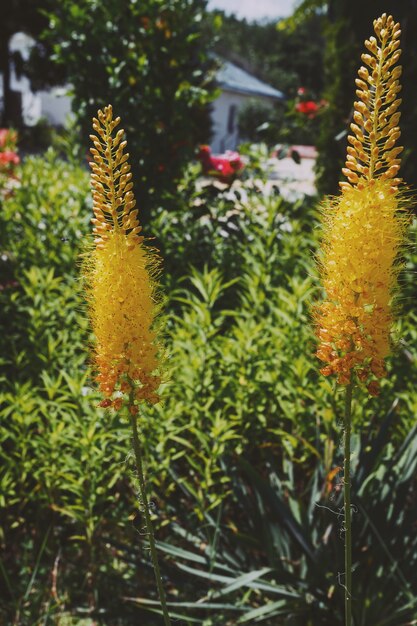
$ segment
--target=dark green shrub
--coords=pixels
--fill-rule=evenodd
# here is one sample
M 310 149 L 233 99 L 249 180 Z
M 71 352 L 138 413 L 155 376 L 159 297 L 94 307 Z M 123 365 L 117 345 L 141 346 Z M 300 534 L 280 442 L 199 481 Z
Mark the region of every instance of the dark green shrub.
M 160 547 L 176 565 L 179 577 L 192 577 L 197 592 L 171 607 L 198 624 L 225 624 L 261 623 L 271 626 L 335 626 L 344 624 L 343 557 L 343 505 L 340 482 L 336 475 L 330 476 L 319 461 L 309 481 L 301 478 L 294 464 L 286 458 L 281 464 L 273 450 L 266 449 L 255 467 L 244 458 L 227 464 L 227 472 L 231 476 L 235 497 L 233 512 L 227 507 L 216 516 L 206 512 L 201 526 L 190 532 L 187 517 L 179 515 L 174 527 L 176 544 L 162 543 Z M 417 466 L 416 426 L 412 429 L 403 444 L 395 451 L 390 441 L 390 428 L 396 411 L 392 410 L 382 419 L 380 433 L 374 439 L 364 432 L 354 440 L 353 514 L 353 616 L 356 624 L 378 626 L 395 626 L 412 623 L 417 616 L 417 605 L 415 593 L 416 539 L 414 528 L 417 505 L 415 494 L 415 470 Z
M 167 295 L 166 337 L 168 346 L 167 380 L 163 403 L 143 415 L 141 430 L 160 540 L 176 558 L 163 564 L 170 599 L 194 602 L 196 583 L 181 563 L 182 535 L 209 546 L 213 581 L 234 585 L 239 574 L 252 576 L 251 591 L 225 601 L 213 584 L 197 588 L 223 606 L 206 624 L 233 624 L 235 603 L 243 617 L 257 607 L 261 612 L 269 598 L 281 601 L 274 587 L 290 586 L 296 619 L 311 619 L 311 610 L 327 620 L 333 600 L 325 597 L 335 578 L 327 577 L 327 561 L 318 573 L 308 566 L 288 525 L 278 530 L 264 495 L 274 488 L 274 498 L 298 520 L 308 541 L 318 546 L 333 516 L 310 506 L 339 461 L 338 445 L 341 402 L 328 380 L 318 376 L 309 306 L 316 293 L 314 258 L 318 238 L 316 212 L 310 201 L 291 205 L 275 195 L 268 195 L 260 179 L 237 182 L 229 189 L 215 183 L 204 186 L 192 168 L 180 186 L 182 201 L 175 211 L 160 208 L 151 225 L 165 261 L 163 279 Z M 140 603 L 125 598 L 152 597 L 153 581 L 147 553 L 142 551 L 140 516 L 126 461 L 130 444 L 125 419 L 99 410 L 85 354 L 89 337 L 77 274 L 77 258 L 90 227 L 87 172 L 50 154 L 27 160 L 20 171 L 21 185 L 1 207 L 1 252 L 9 285 L 0 291 L 1 353 L 0 440 L 0 567 L 2 579 L 0 621 L 28 626 L 76 619 L 85 611 L 104 626 L 152 622 Z M 410 253 L 403 277 L 405 298 L 397 342 L 380 398 L 369 402 L 357 395 L 356 429 L 367 433 L 361 441 L 357 493 L 391 553 L 413 547 L 408 524 L 414 505 L 409 474 L 414 462 L 413 438 L 401 447 L 415 420 L 417 372 L 413 274 L 417 260 Z M 364 517 L 358 517 L 359 559 L 375 558 L 377 582 L 388 566 L 388 554 L 374 556 L 377 543 Z M 385 605 L 372 588 L 362 597 L 374 599 L 363 620 L 377 619 Z M 330 560 L 338 556 L 337 525 L 332 525 Z M 378 415 L 388 415 L 394 396 L 401 402 L 382 425 Z M 205 567 L 207 554 L 203 551 L 188 557 Z M 392 591 L 404 599 L 394 570 Z M 412 582 L 406 562 L 399 563 L 406 580 Z M 379 496 L 386 479 L 393 488 Z M 396 514 L 403 503 L 404 517 Z
M 320 93 L 323 86 L 323 42 L 322 26 L 324 19 L 323 13 L 311 11 L 307 19 L 298 23 L 292 28 L 288 28 L 284 21 L 270 21 L 266 23 L 252 22 L 238 18 L 234 15 L 226 15 L 221 11 L 216 11 L 214 23 L 219 29 L 213 32 L 213 23 L 209 19 L 208 30 L 218 35 L 215 48 L 220 56 L 241 65 L 248 71 L 278 89 L 284 92 L 287 97 L 294 97 L 298 88 L 302 86 Z
M 175 192 L 176 183 L 199 143 L 207 143 L 210 132 L 208 104 L 213 94 L 213 63 L 208 57 L 209 41 L 202 38 L 201 25 L 207 0 L 173 0 L 168 3 L 161 0 L 144 0 L 120 4 L 117 0 L 105 0 L 98 3 L 94 0 L 64 0 L 56 4 L 50 14 L 50 28 L 45 35 L 54 46 L 56 59 L 66 67 L 69 82 L 73 85 L 74 95 L 73 107 L 82 129 L 82 136 L 87 139 L 90 133 L 90 120 L 99 107 L 112 103 L 116 115 L 120 115 L 127 134 L 137 187 L 135 193 L 144 223 L 151 208 L 155 209 L 163 199 L 169 201 L 169 192 Z
M 280 143 L 285 144 L 315 145 L 320 124 L 321 110 L 316 117 L 310 118 L 295 110 L 295 100 L 288 100 L 285 104 L 281 103 L 273 107 L 268 107 L 255 103 L 250 103 L 243 108 L 239 115 L 239 126 L 240 136 L 249 142 L 266 142 L 270 148 Z

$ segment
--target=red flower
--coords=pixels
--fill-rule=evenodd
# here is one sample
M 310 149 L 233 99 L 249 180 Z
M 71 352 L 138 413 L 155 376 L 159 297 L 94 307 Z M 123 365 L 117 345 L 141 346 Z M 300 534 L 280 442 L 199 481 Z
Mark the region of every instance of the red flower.
M 314 117 L 318 111 L 319 107 L 314 101 L 310 100 L 306 101 L 303 101 L 296 104 L 295 107 L 296 111 L 305 115 L 309 117 Z
M 214 176 L 223 182 L 227 183 L 231 183 L 236 176 L 239 175 L 244 168 L 244 164 L 238 152 L 228 150 L 223 154 L 215 155 L 211 154 L 211 150 L 209 146 L 205 145 L 201 145 L 198 156 L 202 165 L 203 173 Z
M 11 164 L 15 165 L 19 164 L 20 160 L 18 155 L 14 152 L 7 150 L 9 151 L 0 152 L 0 164 L 5 165 Z M 1 135 L 0 137 L 0 142 L 1 140 Z

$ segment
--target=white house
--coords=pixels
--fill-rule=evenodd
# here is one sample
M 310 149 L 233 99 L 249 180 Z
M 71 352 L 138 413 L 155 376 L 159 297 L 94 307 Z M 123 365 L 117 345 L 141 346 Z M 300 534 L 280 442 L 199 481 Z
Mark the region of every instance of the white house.
M 284 94 L 228 61 L 223 61 L 216 78 L 217 85 L 221 90 L 220 96 L 212 103 L 212 136 L 210 144 L 214 153 L 236 148 L 240 139 L 238 131 L 238 113 L 248 102 L 255 99 L 268 106 L 272 106 L 274 102 L 285 100 Z M 69 88 L 57 88 L 47 91 L 33 93 L 30 88 L 30 81 L 24 76 L 17 76 L 12 62 L 11 67 L 11 89 L 21 94 L 22 115 L 23 123 L 28 126 L 33 126 L 43 117 L 54 126 L 63 126 L 71 112 L 71 98 L 68 94 Z M 9 44 L 10 52 L 19 51 L 24 59 L 28 58 L 31 48 L 35 43 L 32 38 L 23 33 L 16 33 L 11 39 Z M 0 110 L 2 103 L 2 78 L 0 74 Z
M 284 94 L 228 61 L 224 61 L 217 75 L 217 83 L 222 93 L 212 104 L 212 112 L 213 132 L 211 142 L 212 152 L 222 152 L 227 149 L 235 149 L 239 143 L 240 139 L 238 129 L 238 113 L 244 106 L 255 99 L 268 106 L 272 106 L 277 101 L 285 100 Z

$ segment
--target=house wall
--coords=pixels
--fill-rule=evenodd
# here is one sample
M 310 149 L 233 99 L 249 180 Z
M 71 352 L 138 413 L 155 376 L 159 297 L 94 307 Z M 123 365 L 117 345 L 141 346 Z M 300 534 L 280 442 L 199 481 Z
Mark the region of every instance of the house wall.
M 211 148 L 214 153 L 220 153 L 226 150 L 235 150 L 240 141 L 238 130 L 238 121 L 239 111 L 251 101 L 256 100 L 268 106 L 272 106 L 271 98 L 266 97 L 242 94 L 230 91 L 224 89 L 220 95 L 212 104 L 212 136 L 210 144 Z
M 39 94 L 41 101 L 41 106 L 42 116 L 48 120 L 53 126 L 64 126 L 68 118 L 73 117 L 71 110 L 72 97 L 68 94 L 69 86 L 65 88 L 55 88 L 49 91 L 40 91 Z

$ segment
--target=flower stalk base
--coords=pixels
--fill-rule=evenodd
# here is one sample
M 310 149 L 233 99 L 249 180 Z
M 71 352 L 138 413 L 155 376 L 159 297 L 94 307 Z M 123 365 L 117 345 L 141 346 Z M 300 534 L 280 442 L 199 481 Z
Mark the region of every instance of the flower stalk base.
M 351 517 L 351 471 L 350 467 L 351 447 L 350 449 L 351 433 L 352 401 L 353 383 L 351 382 L 346 388 L 344 423 L 344 513 L 345 535 L 345 626 L 352 626 L 352 540 Z
M 145 518 L 146 532 L 148 538 L 152 563 L 160 602 L 165 626 L 171 626 L 171 623 L 167 606 L 159 565 L 154 535 L 152 522 L 149 511 L 149 507 L 144 476 L 141 449 L 137 425 L 137 416 L 130 413 L 130 419 L 132 431 L 134 452 L 139 486 L 140 496 L 142 503 Z

